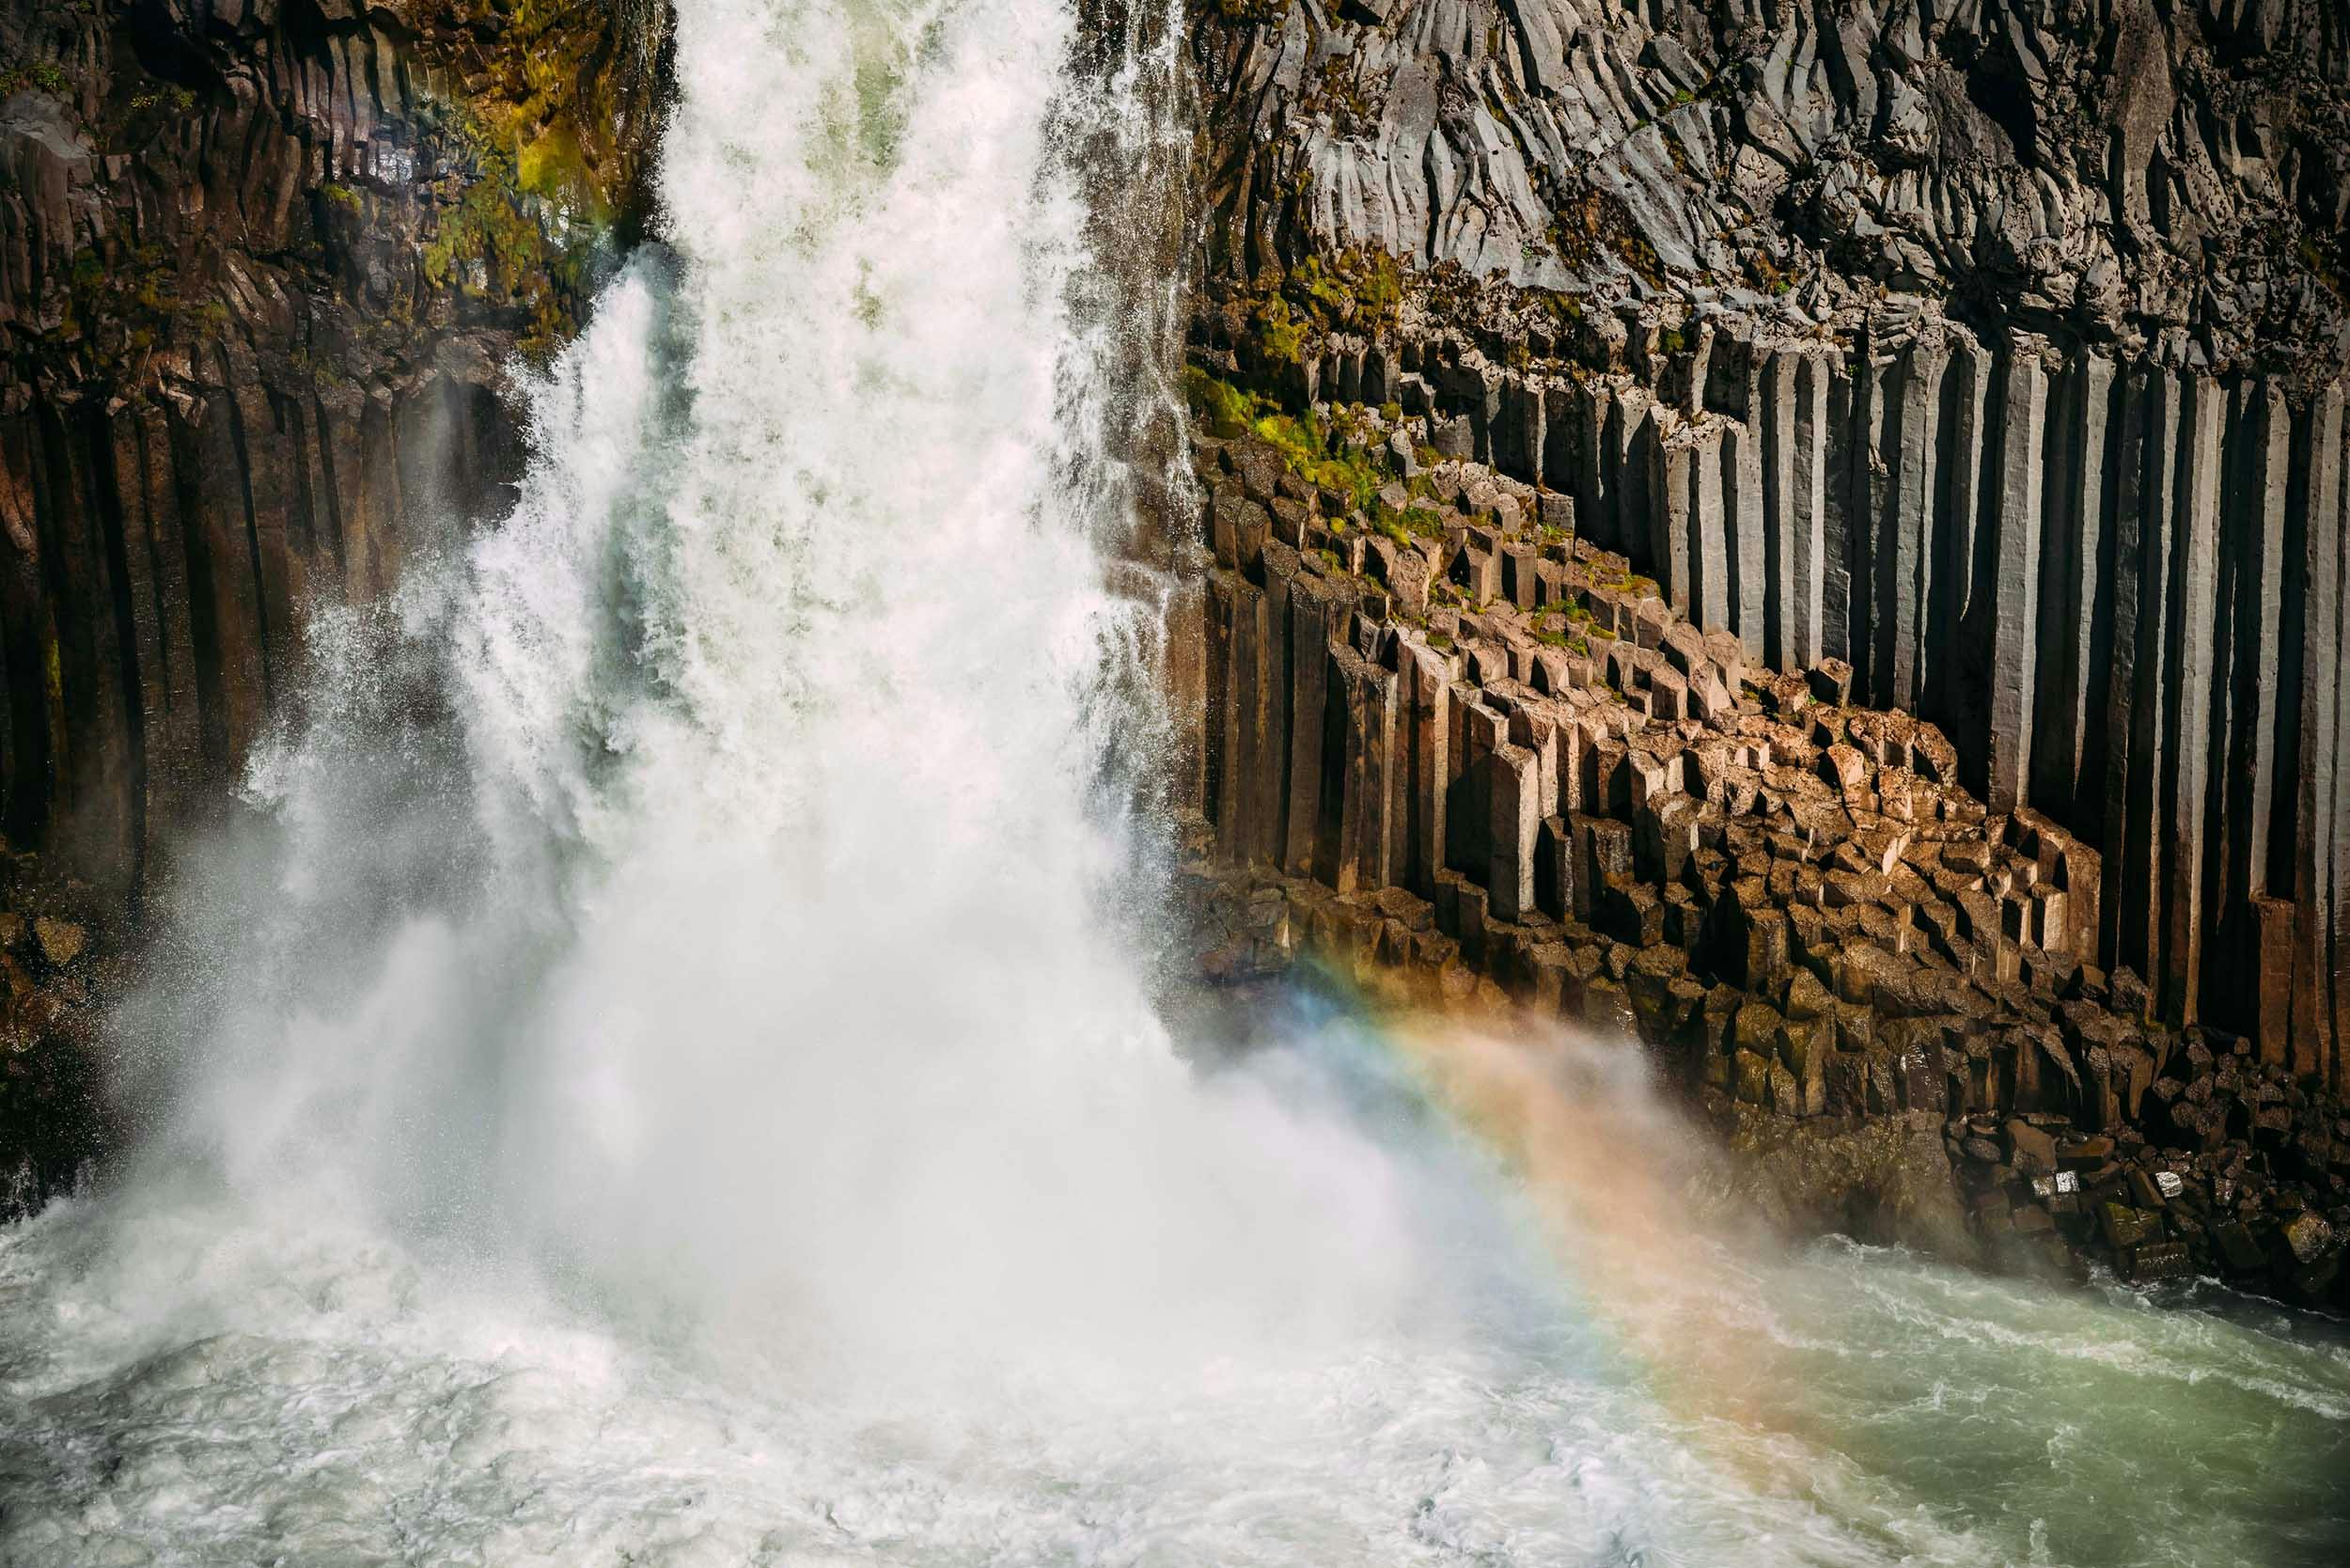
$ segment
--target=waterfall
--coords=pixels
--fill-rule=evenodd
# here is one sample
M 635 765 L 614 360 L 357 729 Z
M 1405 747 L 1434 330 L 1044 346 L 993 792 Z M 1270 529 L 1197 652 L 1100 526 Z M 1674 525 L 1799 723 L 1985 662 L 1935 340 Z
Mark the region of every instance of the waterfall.
M 1164 1344 L 1230 1312 L 1263 1324 L 1361 1308 L 1385 1249 L 1323 1216 L 1362 1203 L 1288 1154 L 1267 1158 L 1223 1106 L 1192 1090 L 1152 1007 L 1147 765 L 1166 727 L 1152 692 L 1153 576 L 1112 571 L 1168 460 L 1164 273 L 1120 274 L 1099 252 L 1134 230 L 1086 191 L 1106 182 L 1128 203 L 1183 150 L 1167 109 L 1174 31 L 1166 16 L 1128 16 L 1133 53 L 1080 62 L 1069 13 L 1034 3 L 785 5 L 708 0 L 680 8 L 677 103 L 661 165 L 666 254 L 637 259 L 604 293 L 586 335 L 528 394 L 533 456 L 510 516 L 411 576 L 391 613 L 322 619 L 307 703 L 253 769 L 264 840 L 226 851 L 152 1035 L 195 1047 L 163 1067 L 170 1129 L 150 1168 L 217 1169 L 241 1202 L 304 1205 L 560 1280 L 638 1313 L 788 1326 L 838 1364 L 1006 1339 L 1058 1350 L 1073 1335 Z M 1226 1299 L 1165 1304 L 1183 1279 L 1235 1281 Z

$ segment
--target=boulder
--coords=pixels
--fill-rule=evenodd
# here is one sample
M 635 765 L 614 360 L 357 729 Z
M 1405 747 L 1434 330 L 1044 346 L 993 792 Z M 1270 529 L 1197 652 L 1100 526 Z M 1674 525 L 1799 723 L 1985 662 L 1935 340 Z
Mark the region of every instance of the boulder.
M 34 920 L 35 938 L 42 955 L 52 966 L 61 969 L 68 967 L 86 950 L 87 940 L 86 931 L 79 924 L 44 916 Z
M 2047 1132 L 2020 1120 L 2010 1120 L 2004 1129 L 2010 1163 L 2013 1165 L 2019 1175 L 2029 1177 L 2053 1173 L 2059 1167 L 2055 1138 Z

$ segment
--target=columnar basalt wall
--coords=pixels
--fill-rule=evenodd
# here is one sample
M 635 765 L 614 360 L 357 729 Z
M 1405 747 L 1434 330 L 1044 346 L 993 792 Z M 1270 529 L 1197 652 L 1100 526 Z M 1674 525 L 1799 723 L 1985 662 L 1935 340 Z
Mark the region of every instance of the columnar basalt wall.
M 597 236 L 623 214 L 651 125 L 649 97 L 663 18 L 657 6 L 490 8 L 470 0 L 358 5 L 315 0 L 205 6 L 164 0 L 62 7 L 0 3 L 0 836 L 93 890 L 92 910 L 133 899 L 189 818 L 213 808 L 292 680 L 304 619 L 317 604 L 368 602 L 395 581 L 402 554 L 433 530 L 491 505 L 520 460 L 499 389 L 512 356 L 565 332 L 590 282 Z
M 1949 305 L 1970 320 L 2144 351 L 2174 368 L 2342 368 L 2342 227 L 2350 208 L 2350 22 L 2334 0 L 1225 0 L 1194 8 L 1194 54 L 1211 133 L 1202 142 L 1200 274 L 1208 284 L 1263 290 L 1310 256 L 1378 251 L 1411 268 L 1558 290 L 1604 306 L 1658 299 L 1703 300 L 1794 321 L 1825 322 L 1892 301 Z
M 1986 344 L 1955 325 L 1866 335 L 1854 344 L 1740 338 L 1704 323 L 1652 334 L 1636 373 L 1506 368 L 1462 333 L 1333 342 L 1295 369 L 1307 398 L 1388 404 L 1428 420 L 1434 448 L 1574 495 L 1581 536 L 1654 575 L 1665 603 L 1702 632 L 1733 635 L 1748 661 L 1783 669 L 1848 666 L 1855 700 L 1931 719 L 1956 745 L 1962 781 L 1998 813 L 2029 807 L 2106 852 L 2094 963 L 2144 976 L 2165 1018 L 2211 1021 L 2254 1038 L 2264 1060 L 2331 1075 L 2350 1024 L 2350 797 L 2338 777 L 2345 714 L 2344 394 L 2339 382 L 2309 395 L 2276 380 L 2195 376 L 2092 353 L 2064 355 L 2029 336 Z
M 659 0 L 566 7 L 524 0 L 0 0 L 0 1218 L 55 1194 L 112 1141 L 102 1019 L 137 952 L 138 917 L 193 828 L 222 809 L 249 751 L 298 689 L 304 629 L 321 606 L 367 604 L 391 588 L 406 557 L 495 507 L 521 457 L 500 391 L 509 363 L 559 341 L 593 286 L 604 241 L 642 212 L 643 152 L 654 144 L 666 13 Z
M 1202 734 L 1190 791 L 1198 807 L 1203 973 L 1243 982 L 1309 954 L 1374 984 L 1512 1004 L 1641 1042 L 1718 1113 L 1839 1137 L 1887 1125 L 1947 1137 L 1986 1242 L 2062 1234 L 2138 1278 L 2218 1269 L 2307 1293 L 2329 1288 L 2350 1165 L 2341 1054 L 2297 1058 L 2222 1027 L 2165 1019 L 2147 978 L 2100 963 L 2111 925 L 2109 856 L 2028 802 L 1995 806 L 1969 788 L 1962 750 L 1938 724 L 1871 703 L 1847 661 L 1826 654 L 1806 672 L 1770 670 L 1735 629 L 1696 622 L 1712 560 L 1738 558 L 1739 513 L 1711 498 L 1734 492 L 1739 454 L 1729 441 L 1657 447 L 1702 454 L 1686 467 L 1688 565 L 1678 588 L 1564 526 L 1578 510 L 1568 496 L 1457 459 L 1418 469 L 1364 506 L 1277 419 L 1230 442 L 1203 436 Z M 1742 614 L 1741 571 L 1725 568 L 1716 602 Z M 2332 1215 L 2286 1246 L 2280 1226 L 2304 1211 Z M 1937 540 L 1921 527 L 1904 557 L 1921 561 Z M 2084 1185 L 2053 1184 L 2060 1149 Z M 2052 645 L 2070 620 L 2029 624 Z
M 58 866 L 118 896 L 138 886 L 149 858 L 218 798 L 293 678 L 302 618 L 320 602 L 367 603 L 394 582 L 404 544 L 489 494 L 514 462 L 487 368 L 438 377 L 399 397 L 274 381 L 247 356 L 224 352 L 202 390 L 105 407 L 35 407 L 0 415 L 0 524 L 8 537 L 0 582 L 0 668 L 8 706 L 0 732 L 0 813 L 9 840 L 40 845 Z
M 2145 977 L 2161 1015 L 2239 1030 L 2273 1063 L 2327 1073 L 2350 1023 L 2344 834 L 2342 379 L 2350 363 L 2343 234 L 2350 205 L 2350 38 L 2340 6 L 2133 0 L 1778 0 L 1728 5 L 1592 0 L 1275 0 L 1195 9 L 1195 56 L 1204 108 L 1194 346 L 1288 403 L 1394 403 L 1437 447 L 1574 497 L 1582 536 L 1654 575 L 1668 604 L 1778 668 L 1849 666 L 1856 699 L 1929 718 L 1954 743 L 1966 787 L 1997 813 L 2031 808 L 2105 853 L 2097 962 Z

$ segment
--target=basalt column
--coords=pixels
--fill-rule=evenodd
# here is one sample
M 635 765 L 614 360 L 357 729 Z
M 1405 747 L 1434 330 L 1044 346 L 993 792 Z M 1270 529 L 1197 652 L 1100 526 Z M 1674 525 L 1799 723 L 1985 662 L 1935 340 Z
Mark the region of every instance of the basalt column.
M 488 498 L 512 469 L 511 448 L 478 432 L 507 428 L 486 388 L 444 378 L 398 401 L 274 389 L 224 355 L 221 384 L 190 398 L 0 415 L 0 666 L 8 701 L 0 734 L 0 828 L 13 843 L 42 845 L 60 865 L 117 899 L 133 894 L 161 846 L 227 783 L 261 733 L 274 696 L 292 680 L 305 606 L 325 602 L 362 603 L 387 588 L 398 568 L 397 544 Z
M 1948 323 L 1906 337 L 1866 337 L 1851 347 L 1737 341 L 1700 330 L 1692 348 L 1651 363 L 1652 380 L 1440 365 L 1427 350 L 1381 385 L 1431 413 L 1464 454 L 1574 498 L 1576 528 L 1594 544 L 1624 552 L 1696 632 L 1735 637 L 1748 670 L 1850 663 L 1853 697 L 1934 721 L 1955 744 L 1957 776 L 2000 813 L 2033 808 L 2106 851 L 2088 961 L 2145 978 L 2152 1005 L 2176 1023 L 2201 1019 L 2253 1036 L 2264 1057 L 2350 1083 L 2343 1023 L 2350 1007 L 2350 801 L 2336 762 L 2350 727 L 2342 520 L 2349 508 L 2342 389 L 2191 374 L 2019 335 L 1989 344 Z M 1461 832 L 1459 762 L 1445 792 L 1420 738 L 1437 729 L 1456 756 L 1465 740 L 1426 669 L 1399 669 L 1394 875 L 1418 887 Z M 1290 734 L 1290 776 L 1325 774 L 1324 670 L 1309 660 L 1288 672 L 1303 720 Z M 1286 866 L 1308 870 L 1322 801 L 1291 791 Z M 1322 609 L 1292 605 L 1292 638 L 1326 641 L 1336 631 Z

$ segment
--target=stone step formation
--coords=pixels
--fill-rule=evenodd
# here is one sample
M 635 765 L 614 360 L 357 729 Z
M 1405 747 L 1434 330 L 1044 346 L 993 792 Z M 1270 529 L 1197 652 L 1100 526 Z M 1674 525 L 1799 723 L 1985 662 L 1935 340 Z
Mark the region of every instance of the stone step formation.
M 1581 527 L 1585 497 L 1435 451 L 1427 419 L 1389 406 L 1330 412 L 1391 475 L 1365 506 L 1283 443 L 1251 433 L 1197 442 L 1207 568 L 1196 680 L 1203 723 L 1185 784 L 1199 808 L 1193 870 L 1208 978 L 1236 983 L 1282 970 L 1299 954 L 1455 1002 L 1480 995 L 1642 1041 L 1719 1113 L 1844 1126 L 1890 1118 L 1944 1127 L 1970 1188 L 1977 1236 L 2004 1247 L 2100 1253 L 2136 1278 L 2230 1269 L 2307 1295 L 2329 1289 L 2350 1217 L 2350 1143 L 2337 1060 L 2299 1061 L 2274 1041 L 2166 1017 L 2156 989 L 2130 964 L 2105 965 L 2107 857 L 2030 805 L 1987 803 L 1966 786 L 1962 750 L 1935 723 L 1867 703 L 1852 664 L 1825 651 L 1806 668 L 1773 668 L 1770 640 L 1704 624 L 1706 556 L 1653 579 Z M 1709 543 L 1715 525 L 1667 504 L 1658 515 Z M 2044 1159 L 2043 1143 L 2104 1154 Z M 2277 1242 L 2306 1213 L 2301 1247 Z
M 1736 640 L 1746 665 L 1801 671 L 1828 659 L 1850 665 L 1856 698 L 1934 721 L 1957 747 L 1957 779 L 2000 814 L 2029 807 L 2105 852 L 2096 954 L 2145 976 L 2162 1016 L 2252 1035 L 2264 1056 L 2343 1087 L 2350 1009 L 2350 798 L 2338 766 L 2350 719 L 2350 608 L 2342 592 L 2349 492 L 2342 384 L 2197 375 L 2014 337 L 1988 346 L 1953 322 L 1914 321 L 1844 344 L 1781 340 L 1727 318 L 1664 326 L 1650 312 L 1614 321 L 1606 353 L 1531 332 L 1506 342 L 1457 324 L 1318 339 L 1292 368 L 1269 364 L 1247 335 L 1207 334 L 1214 361 L 1299 400 L 1385 405 L 1424 424 L 1430 446 L 1573 503 L 1580 540 L 1629 556 L 1675 614 Z

